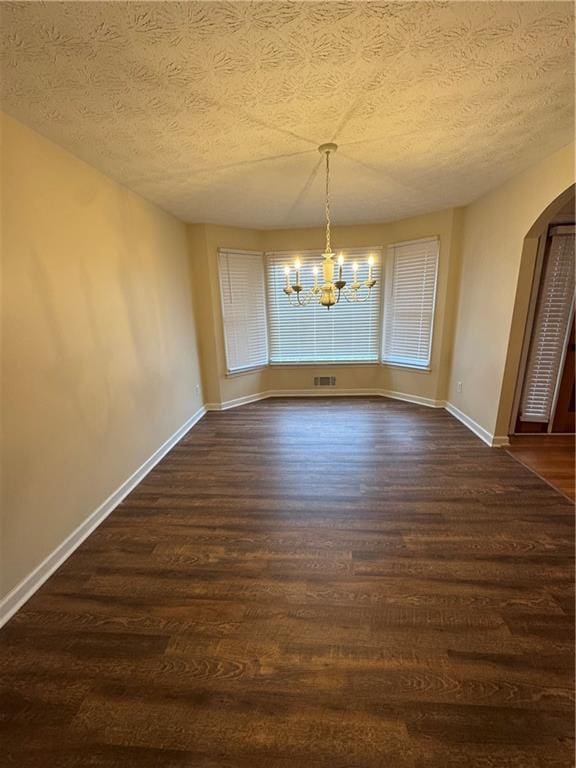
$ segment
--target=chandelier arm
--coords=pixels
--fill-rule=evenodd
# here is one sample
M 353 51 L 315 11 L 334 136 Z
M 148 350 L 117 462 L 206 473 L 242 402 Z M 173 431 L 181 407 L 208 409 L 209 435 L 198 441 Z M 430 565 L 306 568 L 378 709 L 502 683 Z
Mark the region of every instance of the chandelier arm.
M 320 301 L 321 292 L 320 291 L 316 292 L 312 289 L 309 290 L 309 291 L 307 303 L 319 303 Z
M 313 299 L 315 295 L 312 289 L 308 289 L 303 292 L 298 292 L 297 296 L 298 306 L 307 306 Z
M 371 288 L 367 288 L 364 293 L 363 287 L 355 291 L 346 288 L 344 291 L 344 297 L 348 303 L 364 303 L 369 300 L 371 293 Z

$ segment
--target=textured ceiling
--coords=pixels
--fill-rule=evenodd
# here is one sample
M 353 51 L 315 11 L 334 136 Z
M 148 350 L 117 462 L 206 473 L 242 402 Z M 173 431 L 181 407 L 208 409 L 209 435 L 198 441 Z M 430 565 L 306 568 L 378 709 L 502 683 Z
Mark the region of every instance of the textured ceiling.
M 573 136 L 573 6 L 562 2 L 334 2 L 128 2 L 2 2 L 1 7 L 2 106 L 9 113 L 145 197 L 187 221 L 222 223 L 262 228 L 318 225 L 323 217 L 319 143 L 335 140 L 341 146 L 333 161 L 333 217 L 336 224 L 389 220 L 470 202 L 498 183 L 569 142 Z

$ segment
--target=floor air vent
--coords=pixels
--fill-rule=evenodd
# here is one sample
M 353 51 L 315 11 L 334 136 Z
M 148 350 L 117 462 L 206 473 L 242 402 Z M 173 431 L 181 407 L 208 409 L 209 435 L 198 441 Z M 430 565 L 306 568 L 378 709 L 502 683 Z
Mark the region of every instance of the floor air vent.
M 314 377 L 314 386 L 335 386 L 336 382 L 336 376 L 321 376 L 319 377 Z

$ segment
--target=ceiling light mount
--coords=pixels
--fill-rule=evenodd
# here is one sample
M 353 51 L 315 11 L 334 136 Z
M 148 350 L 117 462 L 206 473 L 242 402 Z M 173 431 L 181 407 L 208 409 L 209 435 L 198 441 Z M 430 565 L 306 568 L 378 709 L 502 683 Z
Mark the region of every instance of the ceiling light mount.
M 325 144 L 321 144 L 318 148 L 318 151 L 322 154 L 327 154 L 332 152 L 336 152 L 338 148 L 338 145 L 334 143 L 323 143 Z

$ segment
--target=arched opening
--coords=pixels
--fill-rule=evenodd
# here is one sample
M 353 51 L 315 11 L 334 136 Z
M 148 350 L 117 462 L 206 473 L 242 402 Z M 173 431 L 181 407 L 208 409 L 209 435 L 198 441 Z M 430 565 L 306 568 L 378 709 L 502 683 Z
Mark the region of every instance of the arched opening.
M 524 240 L 499 418 L 502 428 L 508 432 L 512 446 L 528 447 L 532 452 L 555 450 L 563 446 L 569 453 L 565 459 L 571 463 L 573 459 L 575 406 L 574 340 L 575 204 L 575 188 L 573 184 L 554 200 L 535 221 Z
M 533 257 L 533 266 L 523 338 L 509 428 L 509 434 L 574 433 L 574 362 L 573 358 L 574 312 L 574 186 L 556 199 L 536 221 L 527 236 L 526 243 Z
M 518 383 L 522 373 L 522 364 L 527 352 L 527 346 L 532 328 L 530 313 L 533 297 L 539 285 L 540 274 L 537 269 L 541 249 L 549 228 L 553 223 L 566 224 L 574 223 L 575 213 L 576 185 L 572 184 L 553 200 L 536 219 L 526 234 L 523 245 L 507 354 L 496 427 L 496 434 L 504 435 L 513 433 L 511 426 L 515 420 L 518 402 Z

